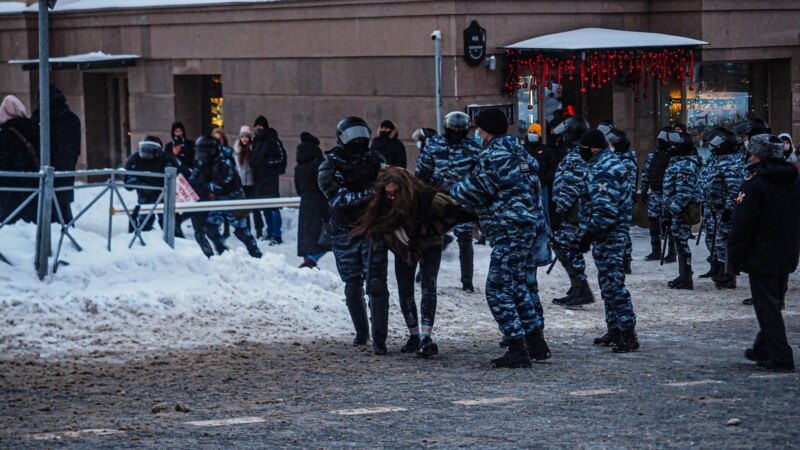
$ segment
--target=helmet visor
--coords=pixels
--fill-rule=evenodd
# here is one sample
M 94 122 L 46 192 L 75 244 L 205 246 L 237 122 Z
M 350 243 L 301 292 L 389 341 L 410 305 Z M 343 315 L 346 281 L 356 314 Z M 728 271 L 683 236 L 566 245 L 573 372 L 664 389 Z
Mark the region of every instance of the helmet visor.
M 615 129 L 610 125 L 606 124 L 601 124 L 595 127 L 605 135 L 608 136 L 609 133 Z
M 672 132 L 660 131 L 657 137 L 657 140 L 661 140 L 666 142 L 677 143 L 683 142 L 679 132 Z
M 346 144 L 354 139 L 361 138 L 370 139 L 370 132 L 368 128 L 363 126 L 355 126 L 346 129 L 341 132 L 340 137 L 342 144 Z

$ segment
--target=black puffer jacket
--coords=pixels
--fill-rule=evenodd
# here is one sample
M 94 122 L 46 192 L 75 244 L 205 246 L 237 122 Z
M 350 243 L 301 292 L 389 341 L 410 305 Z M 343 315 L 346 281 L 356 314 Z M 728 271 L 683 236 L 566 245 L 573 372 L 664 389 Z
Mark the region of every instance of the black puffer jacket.
M 377 152 L 382 155 L 387 164 L 404 168 L 407 168 L 407 158 L 405 146 L 402 142 L 395 137 L 379 136 L 374 138 L 371 145 L 371 150 Z
M 301 199 L 299 213 L 298 233 L 297 256 L 303 256 L 332 250 L 329 246 L 321 246 L 318 242 L 323 223 L 329 220 L 330 215 L 328 209 L 327 201 L 317 182 L 319 166 L 325 160 L 319 146 L 320 142 L 317 138 L 309 133 L 303 132 L 300 137 L 302 142 L 297 146 L 296 158 L 297 164 L 295 168 L 294 179 L 295 190 Z
M 730 268 L 736 271 L 778 276 L 791 273 L 796 270 L 800 256 L 800 182 L 797 168 L 792 164 L 782 160 L 772 159 L 748 166 L 749 173 L 741 187 L 731 221 L 731 230 L 727 242 L 727 257 Z
M 131 155 L 126 162 L 125 167 L 126 171 L 164 173 L 167 167 L 178 167 L 180 163 L 171 153 L 167 153 L 162 151 L 154 159 L 150 160 L 142 158 L 138 152 Z M 125 175 L 125 182 L 127 185 L 140 186 L 151 186 L 160 188 L 164 186 L 164 178 L 134 175 Z M 155 202 L 161 193 L 161 190 L 153 190 L 126 186 L 126 189 L 131 190 L 136 189 L 139 204 L 143 204 Z
M 333 221 L 340 227 L 350 228 L 354 226 L 373 194 L 372 186 L 383 164 L 383 160 L 380 155 L 367 149 L 357 156 L 348 155 L 343 148 L 337 146 L 325 153 L 326 159 L 319 167 L 318 184 L 327 199 Z
M 0 171 L 27 172 L 38 172 L 39 168 L 38 155 L 39 148 L 38 127 L 31 119 L 23 118 L 13 118 L 0 125 Z M 0 192 L 0 223 L 9 215 L 31 194 L 22 192 Z M 34 188 L 38 186 L 38 178 L 19 178 L 1 177 L 0 186 L 7 187 Z M 36 218 L 36 201 L 32 201 L 13 221 L 20 218 L 29 222 L 34 222 Z
M 280 187 L 279 178 L 281 174 L 285 173 L 287 156 L 285 150 L 276 130 L 271 128 L 255 130 L 252 147 L 253 151 L 251 159 L 251 166 L 253 170 L 255 196 L 261 198 L 272 198 L 280 196 Z
M 163 150 L 167 153 L 174 155 L 180 164 L 178 171 L 188 179 L 191 175 L 195 160 L 194 141 L 187 137 L 184 125 L 180 122 L 174 122 L 171 127 L 171 141 L 167 143 Z M 183 134 L 180 138 L 176 137 L 174 133 L 176 129 L 181 129 Z M 177 154 L 175 154 L 174 146 L 179 146 L 180 148 Z
M 55 85 L 50 84 L 50 127 L 51 165 L 58 171 L 75 171 L 80 154 L 82 137 L 81 122 L 77 115 L 71 111 L 63 94 Z M 54 187 L 74 186 L 74 177 L 57 177 L 54 182 Z M 74 190 L 68 190 L 55 193 L 60 201 L 70 203 L 74 200 Z M 40 123 L 40 112 L 38 108 L 33 114 L 32 119 L 34 123 Z
M 538 143 L 525 142 L 525 148 L 528 154 L 536 159 L 539 165 L 539 178 L 543 186 L 547 187 L 549 193 L 552 194 L 552 189 L 556 171 L 558 165 L 558 161 L 552 148 L 548 145 L 537 142 Z

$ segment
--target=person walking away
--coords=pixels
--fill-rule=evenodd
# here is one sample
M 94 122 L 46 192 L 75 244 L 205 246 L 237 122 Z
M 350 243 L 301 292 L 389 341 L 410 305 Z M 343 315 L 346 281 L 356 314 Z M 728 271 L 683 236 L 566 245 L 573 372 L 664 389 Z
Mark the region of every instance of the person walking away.
M 294 172 L 294 180 L 295 190 L 300 198 L 297 244 L 297 255 L 304 259 L 299 268 L 315 268 L 319 259 L 331 250 L 330 242 L 323 242 L 323 238 L 330 216 L 327 205 L 327 201 L 317 182 L 319 167 L 324 160 L 323 153 L 319 146 L 320 140 L 307 131 L 300 134 L 300 142 L 296 150 L 296 164 Z M 328 234 L 327 241 L 331 238 Z
M 751 137 L 749 146 L 751 164 L 747 168 L 748 175 L 741 186 L 731 218 L 731 229 L 728 238 L 728 270 L 733 273 L 741 271 L 748 273 L 754 308 L 759 327 L 753 347 L 745 351 L 745 357 L 764 370 L 790 372 L 795 370 L 792 349 L 787 340 L 785 326 L 781 311 L 783 299 L 788 288 L 788 276 L 797 269 L 800 252 L 800 184 L 797 167 L 784 160 L 782 141 L 775 136 L 764 134 Z
M 629 171 L 608 146 L 603 133 L 596 128 L 585 133 L 580 142 L 580 156 L 587 164 L 584 188 L 581 192 L 580 232 L 579 251 L 583 253 L 591 250 L 597 267 L 601 296 L 604 302 L 607 333 L 593 341 L 595 345 L 610 346 L 615 353 L 625 353 L 638 350 L 640 345 L 635 329 L 636 319 L 630 294 L 625 285 L 624 262 L 624 250 L 632 216 L 632 188 Z
M 266 117 L 260 116 L 254 122 L 253 154 L 251 165 L 253 169 L 255 195 L 259 198 L 280 198 L 280 175 L 285 173 L 287 162 L 286 152 L 276 130 L 270 127 Z M 279 208 L 266 208 L 264 214 L 267 228 L 265 238 L 270 246 L 282 244 L 282 220 Z
M 475 169 L 481 149 L 475 141 L 469 137 L 470 118 L 464 112 L 454 111 L 446 115 L 444 121 L 445 134 L 429 138 L 426 145 L 417 158 L 415 173 L 417 177 L 435 188 L 446 191 L 450 189 L 454 184 L 462 180 Z M 472 240 L 473 230 L 472 224 L 460 224 L 454 229 L 459 249 L 459 255 L 462 289 L 466 292 L 470 293 L 474 292 L 473 278 L 473 266 L 474 252 Z
M 546 245 L 546 226 L 540 200 L 532 185 L 538 167 L 535 159 L 529 156 L 516 137 L 507 133 L 508 123 L 505 114 L 499 108 L 486 108 L 479 113 L 475 121 L 484 148 L 480 153 L 476 171 L 450 187 L 450 195 L 464 207 L 477 212 L 481 228 L 492 246 L 492 254 L 485 289 L 487 302 L 500 330 L 508 341 L 508 349 L 504 355 L 491 361 L 492 367 L 503 368 L 531 367 L 531 359 L 542 360 L 550 357 L 550 351 L 543 336 L 544 322 L 543 312 L 539 298 L 536 277 L 537 267 L 549 262 L 549 250 Z
M 81 122 L 78 116 L 70 110 L 65 95 L 51 82 L 49 86 L 50 106 L 50 158 L 51 164 L 57 172 L 62 171 L 75 171 L 80 154 L 82 141 Z M 71 222 L 73 217 L 71 208 L 71 204 L 74 200 L 74 189 L 55 192 L 56 199 L 64 224 Z M 56 177 L 53 184 L 56 189 L 66 187 L 74 188 L 75 177 Z M 36 108 L 31 119 L 37 124 L 41 123 L 40 111 Z M 60 217 L 54 208 L 51 221 L 58 222 Z
M 398 130 L 395 124 L 390 120 L 385 120 L 381 122 L 378 134 L 373 140 L 371 146 L 371 150 L 376 152 L 383 156 L 386 164 L 404 168 L 407 168 L 407 158 L 405 146 L 398 138 Z
M 0 171 L 17 172 L 39 172 L 39 143 L 38 124 L 28 118 L 25 106 L 18 98 L 12 95 L 7 95 L 0 105 Z M 37 203 L 32 201 L 12 219 L 8 217 L 32 194 L 29 192 L 0 192 L 0 224 L 6 220 L 12 223 L 19 219 L 28 222 L 37 222 Z M 27 188 L 34 189 L 38 187 L 38 178 L 18 178 L 2 177 L 0 181 L 0 187 L 13 188 Z
M 381 155 L 371 151 L 369 145 L 371 132 L 366 122 L 359 117 L 349 116 L 342 119 L 336 126 L 337 145 L 325 154 L 326 159 L 319 165 L 318 184 L 327 199 L 331 216 L 331 239 L 338 272 L 345 285 L 345 299 L 356 333 L 353 346 L 366 345 L 371 330 L 364 301 L 364 285 L 366 281 L 372 327 L 373 351 L 377 356 L 387 354 L 386 341 L 388 330 L 389 294 L 387 284 L 387 251 L 382 240 L 371 240 L 352 235 L 351 232 L 373 194 L 372 186 L 384 164 Z
M 208 135 L 199 137 L 195 145 L 196 164 L 190 183 L 202 185 L 202 191 L 207 192 L 208 200 L 230 200 L 244 197 L 240 179 L 235 167 L 234 159 L 213 136 Z M 220 254 L 226 250 L 224 240 L 220 234 L 219 229 L 223 222 L 228 222 L 234 229 L 234 234 L 245 246 L 250 256 L 256 258 L 261 258 L 262 254 L 255 239 L 250 231 L 247 216 L 240 216 L 229 210 L 218 210 L 209 213 L 205 225 L 206 234 Z
M 179 163 L 173 155 L 163 151 L 162 142 L 157 136 L 146 136 L 138 144 L 137 151 L 128 158 L 125 165 L 125 170 L 129 172 L 150 172 L 163 174 L 167 167 L 178 167 Z M 137 194 L 137 201 L 139 205 L 156 203 L 161 195 L 165 179 L 157 177 L 136 175 L 125 175 L 125 188 L 130 191 L 135 189 Z M 153 230 L 154 218 L 151 214 L 148 218 L 149 211 L 141 211 L 132 218 L 143 232 Z M 163 229 L 163 214 L 157 214 L 159 226 Z
M 398 291 L 402 311 L 410 336 L 400 352 L 415 353 L 421 357 L 429 357 L 438 354 L 438 346 L 432 337 L 437 301 L 436 284 L 443 246 L 443 235 L 459 222 L 469 222 L 475 219 L 474 215 L 461 208 L 455 200 L 427 185 L 406 170 L 396 166 L 387 166 L 378 176 L 373 188 L 374 193 L 352 234 L 356 236 L 366 235 L 370 239 L 382 239 L 395 256 Z M 421 267 L 422 285 L 420 310 L 421 318 L 421 329 L 414 296 L 414 272 L 418 263 Z
M 699 222 L 700 218 L 699 206 L 694 194 L 700 167 L 692 136 L 687 133 L 670 133 L 668 137 L 671 146 L 669 151 L 671 158 L 668 166 L 664 174 L 663 189 L 663 210 L 661 219 L 664 226 L 670 232 L 669 239 L 676 245 L 679 270 L 679 276 L 668 283 L 668 288 L 693 290 L 691 258 L 691 250 L 688 243 L 690 237 L 692 225 Z

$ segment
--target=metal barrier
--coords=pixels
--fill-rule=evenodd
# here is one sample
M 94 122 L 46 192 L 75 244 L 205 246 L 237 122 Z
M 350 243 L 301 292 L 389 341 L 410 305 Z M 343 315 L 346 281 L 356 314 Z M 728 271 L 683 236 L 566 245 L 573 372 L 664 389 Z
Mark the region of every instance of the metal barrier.
M 116 212 L 115 197 L 124 211 L 133 234 L 128 249 L 137 241 L 146 246 L 141 230 L 158 214 L 163 214 L 163 240 L 174 249 L 176 213 L 292 207 L 300 207 L 300 197 L 205 201 L 176 203 L 176 189 L 177 169 L 170 167 L 163 173 L 127 171 L 123 169 L 109 169 L 56 172 L 48 165 L 39 172 L 0 172 L 0 178 L 31 178 L 39 180 L 39 188 L 0 187 L 0 192 L 22 192 L 31 194 L 0 223 L 0 230 L 15 219 L 34 199 L 38 199 L 38 203 L 35 265 L 39 278 L 43 279 L 48 273 L 49 258 L 52 254 L 50 233 L 51 211 L 55 209 L 60 227 L 60 235 L 53 260 L 52 269 L 54 275 L 63 261 L 59 260 L 65 236 L 77 251 L 84 250 L 70 232 L 78 220 L 106 194 L 110 192 L 109 199 L 107 238 L 107 250 L 111 252 L 112 220 Z M 104 187 L 99 193 L 67 223 L 54 193 L 72 190 L 86 189 Z M 139 189 L 161 191 L 155 203 L 137 205 L 134 209 L 129 208 L 120 192 L 120 188 Z M 87 183 L 75 186 L 54 187 L 54 178 L 75 177 L 92 177 L 109 176 L 107 181 L 99 183 Z M 124 178 L 131 175 L 164 179 L 163 187 L 143 185 L 125 184 Z M 0 263 L 12 264 L 0 252 Z M 139 211 L 146 211 L 145 219 L 138 221 Z

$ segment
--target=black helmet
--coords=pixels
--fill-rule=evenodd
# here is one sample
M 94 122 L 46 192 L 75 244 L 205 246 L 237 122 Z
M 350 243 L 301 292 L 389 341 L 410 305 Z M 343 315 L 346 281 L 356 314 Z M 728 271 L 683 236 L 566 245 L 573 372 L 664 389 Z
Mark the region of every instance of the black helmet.
M 218 153 L 220 145 L 215 137 L 208 135 L 203 135 L 196 140 L 195 145 L 195 160 L 203 162 L 207 162 L 213 158 Z
M 660 129 L 657 138 L 657 148 L 663 150 L 669 149 L 675 142 L 679 142 L 681 141 L 679 133 L 673 128 L 668 126 Z
M 745 134 L 749 138 L 756 135 L 761 134 L 767 134 L 771 133 L 770 127 L 767 122 L 759 118 L 753 118 L 741 123 L 736 126 L 734 130 L 737 135 Z
M 138 143 L 138 153 L 142 159 L 148 160 L 152 160 L 156 158 L 163 150 L 163 146 L 162 142 L 158 137 L 152 136 L 146 136 Z
M 689 133 L 683 132 L 678 133 L 669 133 L 669 141 L 672 147 L 672 152 L 674 156 L 689 156 L 696 149 L 693 137 Z
M 720 127 L 718 127 L 711 132 L 706 140 L 706 142 L 712 153 L 718 155 L 723 155 L 735 153 L 738 149 L 739 145 L 733 132 Z
M 470 119 L 468 115 L 460 111 L 452 111 L 445 116 L 444 125 L 445 130 L 444 135 L 448 142 L 455 144 L 467 137 L 470 125 Z
M 614 151 L 618 153 L 622 153 L 627 152 L 630 148 L 630 141 L 627 135 L 624 131 L 613 129 L 606 137 L 607 141 L 614 147 Z
M 616 124 L 611 120 L 603 120 L 598 124 L 596 128 L 600 131 L 608 138 L 609 133 L 616 129 Z
M 363 147 L 367 147 L 371 136 L 371 132 L 366 121 L 358 117 L 352 116 L 344 117 L 336 126 L 337 142 L 340 146 L 345 147 L 349 143 L 357 139 L 364 139 L 365 141 Z
M 558 135 L 562 135 L 567 142 L 574 145 L 577 145 L 582 137 L 589 128 L 588 122 L 584 118 L 577 116 L 566 118 L 553 129 L 553 134 Z

